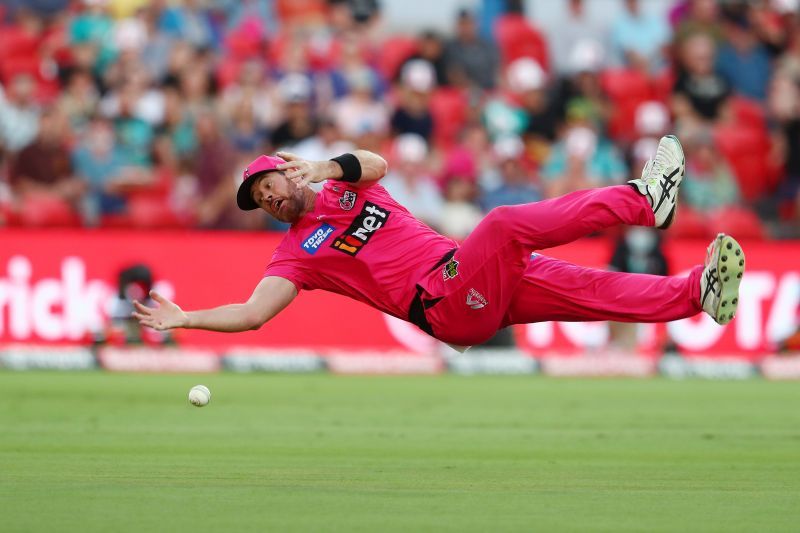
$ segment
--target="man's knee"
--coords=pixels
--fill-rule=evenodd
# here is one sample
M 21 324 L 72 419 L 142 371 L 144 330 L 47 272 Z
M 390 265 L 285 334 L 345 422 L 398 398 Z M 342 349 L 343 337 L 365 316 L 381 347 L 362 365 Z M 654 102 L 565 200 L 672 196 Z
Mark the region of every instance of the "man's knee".
M 487 225 L 487 229 L 496 237 L 502 237 L 506 240 L 525 242 L 531 237 L 531 227 L 532 221 L 526 218 L 527 213 L 519 209 L 523 206 L 498 206 L 489 212 L 482 223 Z
M 513 206 L 508 206 L 504 205 L 493 208 L 484 218 L 483 223 L 488 225 L 488 227 L 494 231 L 498 231 L 510 225 L 513 220 Z

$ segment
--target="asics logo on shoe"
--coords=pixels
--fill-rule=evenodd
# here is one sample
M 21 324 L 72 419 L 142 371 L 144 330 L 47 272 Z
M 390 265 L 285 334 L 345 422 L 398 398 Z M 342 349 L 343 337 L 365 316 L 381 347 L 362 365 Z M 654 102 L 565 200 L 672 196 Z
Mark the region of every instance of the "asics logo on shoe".
M 719 278 L 717 274 L 717 269 L 718 268 L 714 267 L 709 269 L 706 273 L 706 286 L 705 291 L 701 299 L 701 306 L 705 304 L 706 300 L 709 295 L 713 295 L 716 296 L 717 291 L 719 282 Z
M 677 185 L 674 179 L 676 175 L 680 172 L 680 168 L 676 168 L 671 174 L 667 175 L 666 174 L 662 175 L 662 188 L 660 197 L 658 203 L 653 208 L 654 211 L 656 211 L 660 208 L 664 201 L 668 200 L 670 197 L 670 193 Z

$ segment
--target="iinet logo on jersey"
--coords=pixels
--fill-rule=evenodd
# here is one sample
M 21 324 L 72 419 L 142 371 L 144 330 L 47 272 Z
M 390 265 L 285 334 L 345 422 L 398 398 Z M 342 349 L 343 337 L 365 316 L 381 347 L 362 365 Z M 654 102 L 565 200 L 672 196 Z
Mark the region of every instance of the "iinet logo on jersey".
M 390 214 L 389 211 L 370 202 L 365 202 L 361 212 L 355 218 L 351 224 L 344 232 L 337 236 L 331 246 L 336 249 L 351 256 L 356 256 L 359 252 L 369 241 L 373 234 L 385 224 Z

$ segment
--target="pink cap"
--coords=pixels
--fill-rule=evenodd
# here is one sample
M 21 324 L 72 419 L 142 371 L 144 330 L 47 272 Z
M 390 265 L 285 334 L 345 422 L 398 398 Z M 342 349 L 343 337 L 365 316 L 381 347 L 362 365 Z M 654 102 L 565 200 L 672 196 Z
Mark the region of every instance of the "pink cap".
M 237 193 L 237 204 L 240 209 L 245 210 L 253 210 L 259 207 L 252 198 L 250 192 L 251 186 L 255 178 L 267 172 L 275 170 L 278 165 L 286 162 L 282 158 L 271 156 L 261 155 L 249 164 L 243 171 L 243 177 Z

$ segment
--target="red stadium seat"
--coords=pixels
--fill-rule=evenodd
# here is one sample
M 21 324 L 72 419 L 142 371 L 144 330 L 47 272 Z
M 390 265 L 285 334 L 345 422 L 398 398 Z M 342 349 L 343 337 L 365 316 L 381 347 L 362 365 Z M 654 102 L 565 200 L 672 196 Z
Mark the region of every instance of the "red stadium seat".
M 32 35 L 21 28 L 13 26 L 2 27 L 0 34 L 0 58 L 8 58 L 24 56 L 29 57 L 38 56 L 38 50 L 40 42 L 39 36 Z
M 610 69 L 605 71 L 601 75 L 601 83 L 603 88 L 612 100 L 617 101 L 632 99 L 643 101 L 651 98 L 653 93 L 651 79 L 639 70 L 629 69 Z
M 715 131 L 715 141 L 720 151 L 726 158 L 736 175 L 740 190 L 744 199 L 750 201 L 757 199 L 770 190 L 774 183 L 774 172 L 769 163 L 768 156 L 770 148 L 770 140 L 765 130 L 743 127 L 738 124 L 718 126 Z
M 418 43 L 415 38 L 406 36 L 399 35 L 388 38 L 380 46 L 378 66 L 381 73 L 387 80 L 391 80 L 395 79 L 402 64 L 418 51 Z
M 241 67 L 241 62 L 231 59 L 219 63 L 216 70 L 216 79 L 220 88 L 224 88 L 235 82 L 239 75 Z
M 225 47 L 229 54 L 228 59 L 241 60 L 262 56 L 265 43 L 265 30 L 262 22 L 256 17 L 249 16 L 239 22 L 238 26 L 233 30 L 228 32 L 225 38 Z
M 2 72 L 2 80 L 6 83 L 10 82 L 15 76 L 22 74 L 27 74 L 37 79 L 39 78 L 41 60 L 36 56 L 18 56 L 6 58 L 2 61 L 0 68 Z
M 132 227 L 144 229 L 155 229 L 180 228 L 185 226 L 166 205 L 164 201 L 153 198 L 132 198 L 128 204 L 128 209 L 131 225 Z
M 452 88 L 439 88 L 431 94 L 430 109 L 433 120 L 434 131 L 433 135 L 435 144 L 443 147 L 447 147 L 453 144 L 467 121 L 468 105 L 467 95 L 458 89 Z
M 753 129 L 766 130 L 767 124 L 764 110 L 759 103 L 753 101 L 737 95 L 730 100 L 731 109 L 735 118 L 734 119 L 738 125 Z
M 675 238 L 698 239 L 704 239 L 712 237 L 710 229 L 705 217 L 700 213 L 684 204 L 679 207 L 679 213 L 669 230 L 669 236 Z
M 69 204 L 58 198 L 47 195 L 30 194 L 23 199 L 21 209 L 17 211 L 10 217 L 9 224 L 14 226 L 45 228 L 50 227 L 79 227 L 83 224 L 80 217 Z
M 743 207 L 731 207 L 715 211 L 711 216 L 708 226 L 713 227 L 715 231 L 724 233 L 735 236 L 738 239 L 761 239 L 765 238 L 766 233 L 761 221 L 753 211 Z
M 737 206 L 718 209 L 711 212 L 699 212 L 687 205 L 680 205 L 679 213 L 669 231 L 670 238 L 705 239 L 713 238 L 719 231 L 744 239 L 763 239 L 766 233 L 762 223 L 752 210 L 743 207 Z
M 670 100 L 673 88 L 676 82 L 676 77 L 675 72 L 670 69 L 665 69 L 654 77 L 652 80 L 653 99 L 666 103 Z
M 631 69 L 610 69 L 601 74 L 601 85 L 613 104 L 613 110 L 608 125 L 609 135 L 614 139 L 620 141 L 631 141 L 636 137 L 635 126 L 636 111 L 639 105 L 654 98 L 656 94 L 652 80 L 646 75 L 640 71 Z
M 545 71 L 549 71 L 549 53 L 547 43 L 541 32 L 531 25 L 525 17 L 517 14 L 501 15 L 496 21 L 493 28 L 496 39 L 499 46 L 502 60 L 504 65 L 523 57 L 529 57 L 535 59 Z

